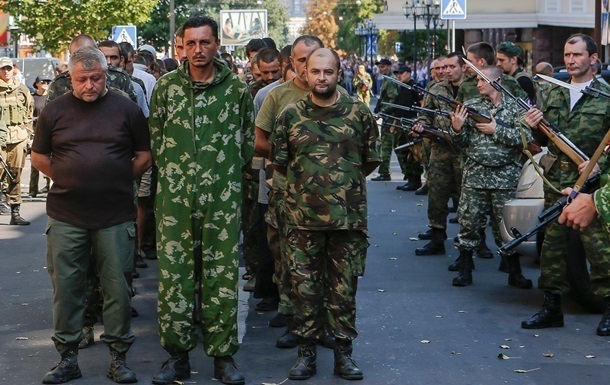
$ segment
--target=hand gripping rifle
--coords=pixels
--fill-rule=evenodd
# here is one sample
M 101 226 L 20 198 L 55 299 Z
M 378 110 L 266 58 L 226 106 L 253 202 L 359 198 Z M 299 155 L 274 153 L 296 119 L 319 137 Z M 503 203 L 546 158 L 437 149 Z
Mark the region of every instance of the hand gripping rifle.
M 589 177 L 589 175 L 593 169 L 597 161 L 610 143 L 610 130 L 609 130 L 598 147 L 587 165 L 582 172 L 573 188 L 572 193 L 568 196 L 564 196 L 555 204 L 540 214 L 538 218 L 540 222 L 523 234 L 519 233 L 516 228 L 511 228 L 511 231 L 516 238 L 498 249 L 498 254 L 505 257 L 512 250 L 532 236 L 537 233 L 560 216 L 562 211 L 580 192 L 588 193 L 598 189 L 600 182 L 600 172 L 594 175 Z
M 3 168 L 10 179 L 10 180 L 14 181 L 15 179 L 15 178 L 11 173 L 9 167 L 5 161 L 1 154 L 0 155 L 0 163 L 2 167 Z
M 381 75 L 385 78 L 395 83 L 404 88 L 417 92 L 421 92 L 429 95 L 449 105 L 450 108 L 455 111 L 459 106 L 463 106 L 464 104 L 445 95 L 433 93 L 417 85 L 412 86 L 404 83 L 394 78 L 383 75 Z M 468 116 L 470 117 L 478 123 L 489 123 L 492 121 L 490 117 L 480 113 L 471 107 L 467 107 Z M 446 111 L 437 110 L 444 116 L 448 116 Z M 438 111 L 436 110 L 427 110 L 430 111 Z
M 555 145 L 577 165 L 581 165 L 584 161 L 589 160 L 588 156 L 577 147 L 566 137 L 556 129 L 547 121 L 544 119 L 538 123 L 537 128 L 543 132 Z M 484 80 L 498 91 L 503 93 L 515 101 L 522 110 L 526 112 L 533 108 L 521 99 L 515 96 L 503 86 L 501 84 L 498 80 L 491 80 L 467 59 L 463 58 L 464 62 Z

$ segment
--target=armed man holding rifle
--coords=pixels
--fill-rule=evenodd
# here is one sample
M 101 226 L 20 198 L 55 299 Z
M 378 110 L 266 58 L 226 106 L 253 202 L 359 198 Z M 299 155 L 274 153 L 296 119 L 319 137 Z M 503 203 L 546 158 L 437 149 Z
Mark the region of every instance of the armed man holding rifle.
M 590 266 L 590 276 L 594 293 L 604 299 L 606 306 L 604 314 L 597 330 L 597 335 L 610 336 L 610 253 L 609 236 L 601 219 L 595 215 L 583 219 L 582 211 L 591 211 L 591 195 L 581 193 L 565 210 L 558 222 L 550 224 L 546 229 L 541 255 L 541 274 L 537 285 L 544 293 L 543 308 L 529 319 L 522 322 L 522 328 L 535 329 L 551 327 L 563 327 L 564 323 L 560 297 L 570 289 L 567 281 L 566 264 L 570 228 L 562 223 L 581 229 L 580 234 Z M 525 122 L 538 134 L 547 122 L 554 126 L 585 154 L 592 154 L 610 127 L 610 104 L 607 99 L 598 98 L 561 87 L 552 87 L 542 109 L 531 108 L 524 117 Z M 609 89 L 594 78 L 592 68 L 598 57 L 596 44 L 590 36 L 576 33 L 568 38 L 564 47 L 564 61 L 568 72 L 571 76 L 571 87 L 584 89 L 588 86 L 610 93 Z M 564 189 L 564 195 L 569 192 L 588 162 L 578 163 L 560 150 L 555 142 L 548 141 L 549 152 L 539 161 L 545 170 L 545 176 L 557 190 Z M 607 187 L 594 194 L 601 213 L 608 213 Z M 550 207 L 563 196 L 545 185 L 545 207 Z M 602 157 L 598 163 L 603 170 L 607 170 L 608 165 L 606 157 Z M 544 145 L 546 138 L 538 135 L 537 141 Z

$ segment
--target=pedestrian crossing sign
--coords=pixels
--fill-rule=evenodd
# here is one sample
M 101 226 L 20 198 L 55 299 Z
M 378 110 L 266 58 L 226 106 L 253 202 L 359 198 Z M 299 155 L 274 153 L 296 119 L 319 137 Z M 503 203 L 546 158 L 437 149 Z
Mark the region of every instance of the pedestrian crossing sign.
M 445 20 L 466 19 L 466 0 L 441 0 L 441 19 Z
M 112 29 L 113 40 L 117 43 L 126 42 L 130 43 L 136 50 L 137 48 L 137 31 L 135 26 L 114 26 Z

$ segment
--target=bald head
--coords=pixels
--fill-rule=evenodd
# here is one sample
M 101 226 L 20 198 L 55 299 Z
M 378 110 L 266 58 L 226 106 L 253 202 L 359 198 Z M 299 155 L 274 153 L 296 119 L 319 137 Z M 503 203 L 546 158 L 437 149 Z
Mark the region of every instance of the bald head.
M 542 74 L 548 76 L 553 76 L 553 68 L 551 64 L 547 62 L 540 62 L 536 65 L 535 70 L 536 74 Z
M 97 44 L 93 38 L 87 35 L 83 34 L 77 36 L 72 40 L 70 44 L 69 49 L 70 54 L 74 53 L 77 50 L 84 47 L 90 47 L 97 48 Z
M 337 53 L 333 50 L 326 48 L 318 48 L 310 53 L 307 57 L 306 67 L 309 68 L 311 58 L 324 58 L 331 59 L 334 63 L 335 68 L 338 72 L 340 69 L 340 59 Z

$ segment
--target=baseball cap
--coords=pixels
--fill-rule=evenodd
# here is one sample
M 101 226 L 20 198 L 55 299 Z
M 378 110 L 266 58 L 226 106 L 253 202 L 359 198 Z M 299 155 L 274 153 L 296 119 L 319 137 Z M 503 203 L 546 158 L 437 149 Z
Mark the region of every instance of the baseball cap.
M 45 82 L 50 83 L 52 80 L 46 77 L 42 76 L 37 76 L 33 84 L 33 88 L 37 89 L 37 83 L 41 82 Z
M 394 71 L 394 73 L 402 73 L 407 72 L 411 73 L 412 71 L 410 67 L 406 65 L 401 65 L 399 68 Z
M 384 58 L 374 64 L 379 65 L 386 65 L 391 66 L 392 64 L 392 62 L 388 59 Z
M 12 68 L 14 65 L 12 59 L 8 57 L 1 57 L 0 60 L 0 68 L 6 67 L 8 66 Z
M 524 53 L 522 48 L 518 45 L 512 42 L 503 42 L 499 44 L 497 48 L 497 52 L 500 53 L 504 54 L 510 57 L 516 57 L 522 61 L 524 60 Z
M 139 52 L 144 51 L 146 51 L 150 53 L 156 58 L 156 51 L 154 47 L 150 45 L 146 44 L 139 47 L 137 51 Z

